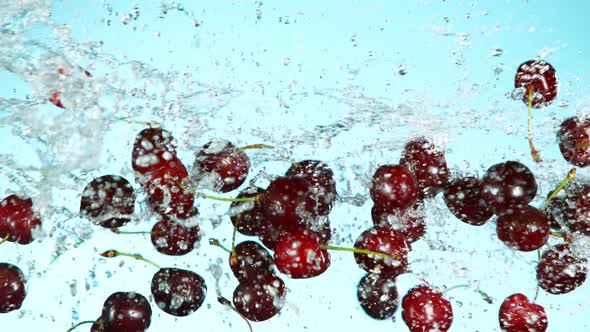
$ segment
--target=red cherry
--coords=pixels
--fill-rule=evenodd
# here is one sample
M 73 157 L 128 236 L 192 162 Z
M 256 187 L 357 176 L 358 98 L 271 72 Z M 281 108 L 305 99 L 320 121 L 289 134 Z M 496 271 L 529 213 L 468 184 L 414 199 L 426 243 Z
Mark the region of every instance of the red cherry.
M 25 276 L 21 270 L 17 266 L 7 263 L 0 263 L 0 313 L 7 313 L 21 308 L 27 293 Z
M 110 332 L 110 330 L 107 330 L 106 324 L 105 321 L 106 321 L 104 317 L 101 316 L 94 322 L 91 328 L 90 332 Z
M 163 167 L 167 167 L 169 162 L 174 160 L 176 155 L 176 142 L 169 131 L 159 128 L 146 128 L 137 134 L 133 147 L 131 160 L 132 168 L 140 174 L 145 174 L 156 170 Z
M 556 71 L 551 64 L 542 60 L 530 60 L 523 63 L 518 67 L 515 78 L 515 88 L 523 88 L 525 92 L 522 99 L 525 104 L 528 104 L 529 100 L 529 89 L 533 90 L 532 106 L 535 108 L 540 108 L 548 105 L 555 99 L 558 94 L 559 88 L 559 82 Z
M 148 195 L 148 201 L 151 207 L 158 213 L 163 216 L 173 216 L 180 219 L 184 219 L 194 216 L 194 211 L 193 207 L 194 201 L 194 195 L 185 189 L 185 183 L 188 176 L 188 172 L 180 160 L 175 157 L 169 161 L 167 168 L 166 166 L 152 172 L 150 180 L 145 185 Z
M 252 241 L 243 241 L 234 247 L 235 256 L 230 255 L 229 262 L 234 276 L 241 282 L 252 279 L 262 278 L 269 274 L 273 274 L 274 263 L 273 258 L 266 249 L 256 242 Z
M 25 245 L 30 243 L 34 240 L 33 233 L 41 227 L 41 221 L 37 213 L 33 211 L 33 201 L 29 198 L 25 198 L 12 194 L 0 202 L 0 239 L 6 239 L 9 241 Z
M 406 167 L 417 179 L 418 193 L 420 199 L 433 197 L 445 189 L 449 180 L 449 172 L 444 153 L 430 141 L 423 137 L 410 140 L 405 146 L 399 164 Z
M 576 166 L 583 167 L 590 166 L 590 119 L 586 118 L 570 117 L 561 123 L 557 136 L 561 153 L 566 161 Z
M 279 277 L 272 275 L 268 275 L 263 278 L 249 279 L 242 282 L 238 285 L 233 294 L 233 303 L 236 309 L 241 314 L 249 320 L 254 321 L 264 321 L 269 319 L 276 315 L 284 306 L 286 293 L 284 282 Z
M 105 319 L 106 331 L 144 332 L 150 326 L 152 311 L 150 305 L 145 297 L 139 293 L 129 292 L 116 292 L 109 296 L 105 301 L 103 306 L 102 315 Z
M 398 296 L 397 289 L 394 277 L 384 274 L 375 274 L 369 273 L 361 279 L 357 287 L 357 297 L 360 304 L 364 311 L 372 318 L 383 320 L 392 317 L 398 306 Z
M 324 162 L 316 160 L 305 160 L 293 164 L 285 174 L 288 177 L 299 177 L 303 178 L 309 182 L 311 186 L 311 196 L 313 200 L 317 201 L 317 214 L 323 216 L 328 215 L 337 196 L 336 185 L 333 172 Z
M 407 272 L 407 256 L 411 248 L 403 234 L 399 231 L 392 229 L 391 227 L 377 226 L 368 229 L 361 234 L 356 241 L 354 247 L 393 256 L 385 258 L 371 254 L 354 253 L 355 260 L 359 266 L 361 268 L 368 272 L 381 273 L 389 274 L 395 276 Z
M 277 244 L 274 249 L 274 258 L 275 264 L 278 270 L 283 273 L 294 279 L 311 278 L 319 275 L 326 271 L 330 264 L 330 255 L 327 250 L 321 248 L 320 239 L 313 233 L 307 230 L 302 230 L 285 234 L 280 237 Z
M 166 218 L 164 218 L 154 225 L 151 231 L 151 240 L 156 250 L 163 254 L 177 256 L 184 255 L 192 251 L 198 244 L 201 238 L 198 226 L 189 227 L 185 227 L 173 220 Z
M 80 214 L 95 224 L 107 228 L 118 228 L 128 223 L 133 215 L 136 196 L 133 188 L 129 182 L 124 178 L 116 175 L 106 175 L 94 179 L 84 188 L 80 203 Z
M 473 176 L 466 177 L 454 179 L 448 186 L 443 197 L 445 203 L 453 215 L 462 221 L 471 225 L 478 226 L 485 224 L 494 214 L 487 206 L 482 196 L 481 189 L 481 180 Z
M 317 218 L 316 210 L 312 200 L 310 200 L 310 192 L 311 186 L 305 179 L 294 177 L 277 177 L 270 183 L 261 199 L 263 208 L 264 218 L 275 228 L 279 230 L 286 230 L 290 231 L 298 229 L 306 229 L 308 220 Z
M 563 226 L 561 225 L 567 225 L 565 219 L 568 207 L 566 202 L 565 197 L 556 196 L 550 201 L 545 205 L 543 211 L 549 220 L 550 228 L 556 230 L 562 230 Z M 569 227 L 564 230 L 569 232 Z
M 502 330 L 508 332 L 542 332 L 546 331 L 548 325 L 547 318 L 544 308 L 542 306 L 529 302 L 528 298 L 522 294 L 513 294 L 506 298 L 500 307 L 499 316 L 499 322 Z
M 534 176 L 530 170 L 522 163 L 514 161 L 509 161 L 494 165 L 487 170 L 483 178 L 481 189 L 481 194 L 487 206 L 494 214 L 499 215 L 512 209 L 526 206 L 535 197 L 537 190 L 537 184 Z
M 406 238 L 409 243 L 412 243 L 423 237 L 425 233 L 425 216 L 424 207 L 420 204 L 416 204 L 414 207 L 402 212 L 389 213 L 387 209 L 374 205 L 371 211 L 372 218 L 374 226 L 388 226 L 401 232 Z
M 401 211 L 411 207 L 416 201 L 418 197 L 418 183 L 414 176 L 406 167 L 398 165 L 383 165 L 377 169 L 373 176 L 370 192 L 371 197 L 375 204 L 383 207 L 392 212 L 395 210 Z
M 585 282 L 587 275 L 587 259 L 575 256 L 572 252 L 569 245 L 565 244 L 561 244 L 547 250 L 543 255 L 537 266 L 537 278 L 539 286 L 546 291 L 552 294 L 564 294 L 572 291 L 580 286 Z
M 439 291 L 435 290 L 428 286 L 424 285 L 412 288 L 402 299 L 402 318 L 411 332 L 421 332 L 430 331 L 445 332 L 450 329 L 453 318 L 453 312 L 452 307 L 449 301 L 445 299 Z
M 231 142 L 224 140 L 216 140 L 205 144 L 197 155 L 191 174 L 192 179 L 197 183 L 199 187 L 222 193 L 231 191 L 242 185 L 246 179 L 250 168 L 250 160 L 245 152 L 236 148 Z
M 238 232 L 242 234 L 252 236 L 261 234 L 266 221 L 264 218 L 262 201 L 260 199 L 255 201 L 239 202 L 231 202 L 229 213 L 232 223 Z M 242 191 L 236 198 L 245 198 L 258 196 L 263 194 L 265 190 L 258 187 L 249 187 Z
M 498 217 L 497 222 L 497 232 L 499 239 L 509 247 L 521 251 L 532 251 L 538 249 L 547 243 L 550 233 L 550 229 L 549 222 L 545 214 L 537 208 L 530 206 L 526 206 L 522 208 L 515 209 L 510 213 L 504 214 Z
M 567 189 L 565 197 L 565 204 L 567 208 L 565 209 L 563 217 L 564 223 L 568 226 L 571 231 L 581 233 L 585 235 L 590 235 L 590 184 L 584 183 L 575 183 L 577 184 Z
M 174 268 L 162 268 L 156 272 L 152 279 L 151 286 L 151 292 L 158 307 L 167 313 L 176 316 L 186 316 L 198 310 L 204 302 L 207 290 L 204 279 L 199 275 L 191 271 Z

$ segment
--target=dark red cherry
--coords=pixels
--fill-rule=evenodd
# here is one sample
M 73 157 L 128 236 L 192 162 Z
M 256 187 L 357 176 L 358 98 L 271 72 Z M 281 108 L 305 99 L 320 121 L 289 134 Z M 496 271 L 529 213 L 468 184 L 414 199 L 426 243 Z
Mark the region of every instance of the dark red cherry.
M 550 225 L 550 228 L 559 231 L 563 230 L 567 232 L 570 231 L 565 219 L 567 212 L 568 208 L 565 196 L 556 196 L 544 206 L 543 211 L 547 217 Z M 563 229 L 565 225 L 566 229 Z
M 102 311 L 102 317 L 104 317 L 106 327 L 106 331 L 144 332 L 150 326 L 152 311 L 149 303 L 143 295 L 133 292 L 116 292 L 111 295 L 105 300 Z
M 363 310 L 372 318 L 383 320 L 392 317 L 398 306 L 398 296 L 395 278 L 386 274 L 375 274 L 369 273 L 361 279 L 357 287 L 357 298 Z
M 160 309 L 169 314 L 176 316 L 186 316 L 194 312 L 201 307 L 205 299 L 207 288 L 204 279 L 199 275 L 191 271 L 174 268 L 162 268 L 155 273 L 152 279 L 151 286 L 151 291 L 155 302 Z
M 419 332 L 430 331 L 445 332 L 450 329 L 453 319 L 453 311 L 450 302 L 444 298 L 440 292 L 425 285 L 412 288 L 402 299 L 402 318 L 405 323 L 411 332 Z
M 25 276 L 21 270 L 17 266 L 7 263 L 0 263 L 0 313 L 7 313 L 21 308 L 27 293 Z
M 266 221 L 264 218 L 262 201 L 260 199 L 256 201 L 238 202 L 232 202 L 229 211 L 229 215 L 233 225 L 242 234 L 252 236 L 256 236 L 261 234 Z M 265 190 L 258 187 L 250 187 L 243 190 L 236 198 L 245 198 L 258 196 L 263 194 Z
M 570 231 L 582 233 L 585 235 L 590 235 L 590 184 L 584 183 L 576 183 L 575 185 L 567 188 L 565 198 L 565 212 L 563 216 L 565 225 L 569 226 Z
M 264 218 L 276 229 L 289 231 L 306 228 L 308 220 L 317 217 L 315 206 L 310 200 L 310 193 L 311 185 L 305 179 L 296 177 L 277 177 L 270 183 L 261 199 L 261 203 L 263 207 Z
M 256 242 L 252 241 L 244 241 L 235 246 L 235 256 L 230 255 L 229 262 L 234 276 L 241 282 L 247 280 L 260 278 L 273 273 L 274 263 L 272 256 L 265 248 Z
M 334 176 L 332 169 L 327 166 L 324 162 L 316 160 L 305 160 L 293 164 L 285 174 L 288 177 L 299 177 L 303 178 L 309 182 L 311 186 L 311 196 L 313 200 L 317 201 L 317 214 L 324 216 L 329 214 L 332 208 L 334 202 L 337 196 L 336 184 L 333 178 Z
M 529 89 L 532 89 L 533 93 L 532 100 L 532 106 L 535 108 L 540 108 L 548 105 L 555 99 L 558 94 L 559 88 L 559 82 L 556 71 L 551 64 L 542 60 L 530 60 L 523 63 L 518 67 L 515 78 L 515 88 L 524 88 L 522 100 L 527 105 L 529 101 Z
M 242 282 L 238 285 L 233 294 L 233 303 L 236 309 L 241 314 L 249 320 L 254 321 L 264 321 L 269 319 L 276 315 L 281 310 L 285 303 L 286 290 L 284 282 L 278 277 L 271 274 L 263 278 L 249 279 Z
M 418 197 L 418 183 L 414 176 L 406 167 L 398 165 L 383 165 L 377 169 L 373 176 L 370 191 L 371 197 L 375 204 L 385 208 L 392 212 L 395 210 L 404 210 L 414 205 Z
M 280 236 L 289 232 L 286 230 L 279 229 L 269 223 L 267 226 L 263 227 L 261 234 L 259 235 L 259 239 L 268 249 L 274 250 Z
M 449 172 L 444 153 L 430 141 L 423 137 L 410 140 L 405 146 L 399 164 L 406 167 L 416 177 L 419 192 L 418 194 L 420 199 L 434 197 L 445 189 L 449 180 Z
M 512 212 L 504 214 L 498 217 L 497 222 L 497 233 L 500 240 L 509 247 L 521 251 L 532 251 L 538 249 L 547 243 L 550 233 L 549 221 L 544 213 L 538 209 L 532 206 L 527 206 L 512 210 Z
M 156 250 L 163 254 L 177 256 L 184 255 L 192 251 L 198 244 L 201 238 L 199 228 L 198 226 L 189 227 L 185 227 L 173 220 L 166 218 L 164 218 L 154 225 L 151 231 L 151 240 Z
M 175 157 L 166 166 L 152 172 L 150 179 L 145 185 L 148 196 L 148 202 L 155 212 L 163 216 L 172 216 L 181 219 L 185 219 L 194 215 L 194 211 L 193 207 L 194 201 L 194 195 L 185 188 L 186 179 L 188 178 L 188 173 L 182 162 Z
M 162 167 L 166 167 L 168 162 L 176 156 L 176 143 L 170 132 L 161 128 L 146 128 L 137 134 L 133 147 L 132 154 L 132 168 L 141 174 L 152 172 Z
M 443 197 L 445 203 L 453 215 L 462 221 L 471 225 L 477 226 L 485 224 L 494 214 L 487 206 L 482 196 L 481 189 L 481 180 L 474 176 L 468 176 L 466 177 L 458 178 L 451 181 L 446 190 Z
M 208 189 L 217 192 L 225 193 L 234 190 L 244 183 L 248 174 L 250 166 L 250 160 L 246 153 L 236 147 L 228 141 L 219 139 L 205 144 L 196 156 L 196 159 L 191 174 L 192 179 L 197 183 L 198 187 Z
M 534 176 L 530 170 L 522 163 L 514 161 L 509 161 L 494 165 L 487 170 L 483 178 L 481 189 L 481 194 L 487 206 L 494 214 L 498 215 L 507 212 L 511 209 L 527 206 L 535 196 L 537 191 L 537 184 Z
M 6 239 L 12 242 L 16 242 L 23 245 L 31 243 L 34 239 L 34 233 L 41 228 L 41 221 L 37 213 L 33 209 L 33 203 L 31 199 L 18 196 L 13 194 L 7 197 L 0 202 L 0 239 Z
M 415 206 L 402 212 L 398 212 L 390 213 L 387 209 L 374 205 L 371 211 L 372 218 L 374 226 L 387 226 L 399 231 L 404 235 L 409 243 L 412 243 L 423 237 L 425 233 L 425 214 L 423 204 L 416 204 Z
M 136 196 L 133 187 L 125 178 L 115 175 L 106 175 L 94 179 L 84 188 L 80 202 L 80 215 L 97 225 L 107 228 L 117 228 L 123 226 L 129 222 L 134 212 L 134 208 Z
M 110 332 L 110 330 L 107 330 L 106 324 L 105 322 L 105 318 L 101 316 L 94 322 L 91 328 L 90 332 Z
M 522 294 L 513 294 L 506 298 L 500 307 L 499 316 L 499 321 L 502 331 L 511 332 L 545 332 L 548 325 L 547 317 L 544 308 L 541 306 L 530 302 L 526 296 Z
M 332 235 L 332 231 L 328 217 L 318 217 L 313 219 L 308 220 L 307 224 L 299 230 L 307 230 L 315 234 L 319 239 L 322 244 L 327 244 L 330 240 Z M 290 231 L 277 228 L 271 224 L 267 224 L 263 228 L 261 233 L 259 236 L 260 241 L 269 249 L 274 250 L 278 241 L 279 237 L 290 232 Z
M 274 249 L 274 259 L 277 269 L 281 272 L 294 279 L 311 278 L 319 275 L 326 271 L 330 264 L 330 255 L 326 249 L 322 249 L 320 239 L 315 234 L 308 230 L 300 230 L 282 235 L 279 239 Z
M 559 128 L 557 135 L 560 150 L 565 160 L 574 165 L 580 167 L 586 167 L 590 165 L 590 118 L 571 117 L 562 122 Z
M 353 247 L 386 254 L 393 257 L 382 257 L 371 254 L 354 253 L 355 260 L 359 266 L 361 268 L 368 272 L 389 274 L 395 276 L 407 272 L 408 265 L 407 256 L 411 248 L 405 237 L 401 232 L 390 227 L 380 226 L 376 226 L 368 229 L 361 234 L 356 241 Z
M 537 280 L 540 287 L 551 294 L 564 294 L 572 291 L 582 285 L 586 279 L 588 270 L 587 265 L 588 263 L 586 259 L 573 254 L 569 244 L 561 244 L 546 250 L 537 266 Z

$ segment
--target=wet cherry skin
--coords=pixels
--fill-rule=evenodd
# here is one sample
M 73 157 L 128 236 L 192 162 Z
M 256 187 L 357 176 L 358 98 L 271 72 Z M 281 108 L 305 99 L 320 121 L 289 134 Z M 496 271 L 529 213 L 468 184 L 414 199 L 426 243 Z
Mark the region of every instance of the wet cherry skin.
M 94 179 L 84 188 L 80 202 L 80 215 L 97 225 L 107 228 L 116 228 L 121 227 L 129 222 L 134 212 L 134 208 L 136 197 L 133 187 L 125 178 L 115 175 L 105 175 Z
M 407 142 L 403 149 L 401 159 L 399 164 L 408 168 L 412 174 L 416 177 L 419 191 L 418 195 L 420 199 L 434 197 L 445 189 L 449 180 L 449 172 L 444 153 L 429 140 L 423 137 L 419 137 Z
M 302 178 L 294 177 L 277 177 L 270 183 L 261 199 L 264 217 L 275 229 L 290 231 L 307 228 L 308 219 L 313 219 L 317 217 L 315 202 L 311 197 L 311 186 L 308 181 Z
M 274 261 L 271 255 L 263 246 L 256 242 L 252 241 L 244 241 L 235 246 L 235 256 L 230 255 L 229 260 L 230 266 L 235 277 L 241 282 L 247 280 L 260 278 L 273 273 L 274 265 Z
M 561 153 L 565 160 L 574 165 L 580 167 L 585 167 L 590 166 L 590 118 L 570 117 L 562 122 L 557 133 L 557 137 Z
M 205 299 L 207 288 L 204 279 L 199 275 L 191 271 L 175 268 L 162 268 L 155 273 L 152 279 L 151 286 L 151 291 L 155 302 L 160 309 L 169 314 L 176 316 L 186 316 L 194 312 L 201 307 Z
M 499 315 L 499 323 L 502 331 L 511 332 L 545 332 L 548 325 L 547 317 L 543 307 L 534 303 L 530 303 L 528 299 L 525 295 L 517 293 L 509 296 L 505 299 L 500 308 Z
M 550 233 L 549 221 L 544 213 L 533 206 L 528 205 L 524 207 L 515 209 L 510 213 L 504 214 L 498 217 L 496 226 L 498 238 L 509 247 L 521 251 L 532 251 L 538 249 L 547 243 Z
M 334 180 L 334 173 L 324 162 L 317 160 L 303 160 L 292 165 L 284 175 L 288 177 L 299 177 L 303 178 L 309 182 L 311 186 L 311 198 L 317 201 L 317 214 L 324 216 L 329 214 L 332 208 L 333 204 L 337 197 L 336 184 Z
M 261 200 L 260 199 L 255 201 L 241 202 L 231 202 L 229 213 L 233 226 L 242 234 L 250 236 L 256 236 L 261 234 L 266 223 L 267 223 L 264 217 L 263 208 Z M 240 192 L 240 194 L 235 198 L 242 198 L 253 197 L 264 194 L 265 190 L 258 187 L 249 187 Z
M 274 258 L 275 264 L 278 270 L 283 273 L 294 279 L 311 278 L 319 275 L 326 271 L 330 264 L 330 255 L 328 251 L 321 248 L 321 240 L 312 232 L 308 230 L 299 230 L 281 235 L 274 249 Z
M 284 282 L 278 277 L 271 274 L 263 278 L 249 279 L 242 282 L 238 285 L 233 294 L 233 303 L 235 307 L 243 316 L 252 321 L 264 321 L 269 319 L 276 315 L 281 310 L 285 303 L 286 290 Z
M 177 256 L 184 255 L 192 251 L 198 244 L 201 238 L 199 226 L 185 227 L 172 219 L 164 218 L 156 223 L 151 230 L 151 240 L 156 250 L 163 254 Z
M 548 105 L 557 97 L 559 90 L 559 81 L 556 71 L 552 65 L 543 60 L 538 59 L 536 60 L 529 60 L 523 63 L 518 67 L 515 78 L 515 88 L 524 88 L 524 93 L 522 99 L 525 104 L 528 104 L 529 100 L 529 89 L 533 90 L 532 105 L 535 108 L 540 108 Z
M 172 160 L 176 155 L 176 142 L 171 133 L 165 129 L 159 128 L 146 128 L 137 134 L 134 142 L 131 161 L 132 167 L 135 171 L 141 174 L 146 174 L 167 166 L 168 161 Z
M 537 184 L 534 175 L 524 164 L 514 161 L 508 161 L 491 166 L 485 173 L 481 186 L 481 194 L 487 206 L 494 214 L 499 215 L 503 213 L 508 212 L 512 209 L 525 206 L 532 201 L 537 192 Z
M 102 313 L 107 331 L 144 332 L 150 325 L 152 312 L 150 304 L 144 296 L 138 293 L 132 292 L 117 292 L 110 295 L 105 301 L 103 305 Z
M 386 209 L 374 204 L 371 210 L 371 214 L 374 226 L 388 226 L 403 233 L 409 243 L 412 243 L 423 237 L 426 231 L 424 206 L 420 203 L 416 203 L 414 207 L 408 209 L 402 212 L 397 212 L 391 213 Z
M 208 189 L 216 192 L 225 193 L 236 189 L 243 184 L 247 177 L 250 166 L 250 160 L 247 154 L 243 151 L 235 147 L 231 142 L 224 140 L 217 140 L 206 143 L 198 153 L 191 172 L 191 177 L 194 182 L 198 184 L 198 187 Z
M 399 231 L 387 226 L 377 226 L 365 230 L 357 239 L 354 246 L 356 248 L 382 253 L 393 256 L 386 258 L 370 254 L 353 253 L 358 266 L 368 272 L 379 273 L 385 273 L 394 276 L 407 272 L 408 266 L 407 256 L 411 247 L 403 234 Z
M 449 184 L 444 193 L 444 202 L 454 216 L 460 220 L 471 225 L 478 226 L 485 224 L 494 214 L 487 206 L 481 194 L 481 180 L 474 176 L 467 176 L 454 179 Z
M 0 314 L 9 312 L 20 309 L 25 299 L 27 293 L 25 276 L 21 270 L 17 266 L 7 263 L 0 263 Z
M 363 310 L 372 318 L 382 320 L 392 317 L 398 306 L 398 296 L 397 287 L 395 282 L 395 278 L 386 274 L 379 274 L 367 273 L 360 281 L 357 287 L 357 298 Z
M 0 239 L 7 239 L 7 241 L 14 242 L 25 245 L 31 243 L 34 239 L 34 232 L 41 228 L 41 221 L 39 216 L 33 209 L 33 203 L 32 199 L 12 194 L 0 201 Z
M 402 299 L 402 318 L 405 323 L 411 332 L 422 332 L 427 331 L 432 332 L 436 331 L 445 332 L 450 329 L 453 319 L 453 312 L 452 307 L 449 301 L 443 297 L 442 293 L 426 285 L 413 287 Z
M 370 189 L 370 195 L 375 204 L 380 206 L 392 212 L 397 211 L 402 211 L 414 205 L 418 198 L 418 183 L 414 175 L 406 167 L 399 165 L 382 165 L 374 173 Z
M 194 216 L 193 206 L 194 202 L 194 196 L 186 187 L 186 180 L 188 177 L 188 173 L 182 162 L 175 156 L 168 162 L 166 167 L 162 167 L 152 172 L 149 180 L 146 182 L 144 187 L 148 194 L 148 202 L 155 212 L 163 216 L 174 217 L 180 219 L 184 219 Z
M 568 244 L 561 244 L 550 248 L 544 252 L 537 266 L 536 271 L 538 285 L 547 292 L 553 294 L 563 294 L 571 292 L 580 286 L 585 282 L 588 273 L 587 260 L 574 254 Z

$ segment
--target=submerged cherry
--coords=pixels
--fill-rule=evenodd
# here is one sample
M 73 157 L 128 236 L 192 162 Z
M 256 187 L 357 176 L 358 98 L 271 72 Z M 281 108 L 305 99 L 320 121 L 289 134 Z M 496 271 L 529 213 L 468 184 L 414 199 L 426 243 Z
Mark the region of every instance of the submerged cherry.
M 395 276 L 407 272 L 408 265 L 407 256 L 411 248 L 405 237 L 401 232 L 386 226 L 378 226 L 365 230 L 357 239 L 354 246 L 356 248 L 384 254 L 383 256 L 379 256 L 372 254 L 355 253 L 354 256 L 358 266 L 368 272 L 389 274 Z
M 500 240 L 510 247 L 517 250 L 526 252 L 538 249 L 547 243 L 550 233 L 549 221 L 544 213 L 531 205 L 515 209 L 510 213 L 503 214 L 497 218 L 497 233 Z
M 0 201 L 0 241 L 4 242 L 4 238 L 8 241 L 15 242 L 25 245 L 31 243 L 34 239 L 34 232 L 40 229 L 41 223 L 38 213 L 33 210 L 33 203 L 32 199 L 12 194 Z
M 256 242 L 252 241 L 243 241 L 234 247 L 235 256 L 230 253 L 230 266 L 234 275 L 240 282 L 253 279 L 263 278 L 268 274 L 273 274 L 274 263 L 273 258 L 269 252 L 266 249 Z
M 363 310 L 372 318 L 383 320 L 392 317 L 398 306 L 398 296 L 397 287 L 395 282 L 395 278 L 386 274 L 378 274 L 368 273 L 360 281 L 357 287 L 357 298 Z
M 261 199 L 261 203 L 263 207 L 264 218 L 277 230 L 285 230 L 290 231 L 298 229 L 305 229 L 309 220 L 317 217 L 316 208 L 316 203 L 310 198 L 311 192 L 311 186 L 308 181 L 302 178 L 294 177 L 277 177 L 268 186 Z
M 590 166 L 590 118 L 571 117 L 561 122 L 557 136 L 561 153 L 565 160 L 576 166 L 583 167 Z
M 233 303 L 237 311 L 249 320 L 254 321 L 264 321 L 269 319 L 276 315 L 281 310 L 285 303 L 286 290 L 284 282 L 278 277 L 271 274 L 261 278 L 250 279 L 240 282 L 233 294 Z
M 388 226 L 401 232 L 406 238 L 409 243 L 413 243 L 424 236 L 426 230 L 425 219 L 425 212 L 422 204 L 417 203 L 414 207 L 408 209 L 402 212 L 389 213 L 387 209 L 375 205 L 372 207 L 371 214 L 374 226 Z
M 148 194 L 148 202 L 154 211 L 165 217 L 175 217 L 179 219 L 184 219 L 194 216 L 194 211 L 193 207 L 194 201 L 194 196 L 185 186 L 188 173 L 185 167 L 178 158 L 174 157 L 168 163 L 166 167 L 159 168 L 151 173 L 151 177 L 145 185 L 146 190 Z
M 21 308 L 27 293 L 25 276 L 21 270 L 17 266 L 7 263 L 0 263 L 0 313 L 7 313 Z
M 514 161 L 508 161 L 491 166 L 485 173 L 481 186 L 481 195 L 487 206 L 494 214 L 499 215 L 506 212 L 510 212 L 511 209 L 520 208 L 528 205 L 533 199 L 537 192 L 537 184 L 534 175 L 524 164 Z
M 504 331 L 509 332 L 545 332 L 548 325 L 547 317 L 543 307 L 534 303 L 530 303 L 528 299 L 525 295 L 517 293 L 509 296 L 505 299 L 500 308 L 499 317 L 500 328 Z
M 137 134 L 133 147 L 131 160 L 132 168 L 140 174 L 145 174 L 167 166 L 168 162 L 176 156 L 176 142 L 170 132 L 161 128 L 146 128 Z
M 303 160 L 292 165 L 285 174 L 288 177 L 299 177 L 303 178 L 309 182 L 311 186 L 311 196 L 317 203 L 317 214 L 324 216 L 329 214 L 332 208 L 333 204 L 337 197 L 336 184 L 333 178 L 334 176 L 332 169 L 327 166 L 324 162 L 317 160 Z
M 482 196 L 481 187 L 481 180 L 474 176 L 467 176 L 452 180 L 446 189 L 443 197 L 446 205 L 454 216 L 462 221 L 471 225 L 478 226 L 485 224 L 494 214 L 487 206 Z
M 423 137 L 410 140 L 405 146 L 399 164 L 406 167 L 416 177 L 419 194 L 419 199 L 434 197 L 445 189 L 449 180 L 449 172 L 444 153 L 430 141 Z
M 370 189 L 370 195 L 375 204 L 387 209 L 391 212 L 404 210 L 414 205 L 418 197 L 418 184 L 416 178 L 406 167 L 398 165 L 383 165 L 378 168 L 373 175 L 372 182 Z
M 532 101 L 532 105 L 535 109 L 549 105 L 558 95 L 559 87 L 559 81 L 556 71 L 552 65 L 543 60 L 538 59 L 536 60 L 529 60 L 523 63 L 518 67 L 515 78 L 515 88 L 520 88 L 524 89 L 524 94 L 522 99 L 525 104 L 529 103 L 528 91 L 533 90 Z
M 427 331 L 432 332 L 445 332 L 450 329 L 453 319 L 453 311 L 450 302 L 443 297 L 442 293 L 426 285 L 413 287 L 402 299 L 402 318 L 405 323 L 411 332 L 423 332 Z
M 231 191 L 242 185 L 247 177 L 250 166 L 250 160 L 247 154 L 242 150 L 235 147 L 231 142 L 221 139 L 209 142 L 203 146 L 197 155 L 191 172 L 191 176 L 193 180 L 199 187 L 222 193 Z
M 176 316 L 186 316 L 194 312 L 200 308 L 205 299 L 207 288 L 204 279 L 199 275 L 191 271 L 175 268 L 162 268 L 154 274 L 151 284 L 151 292 L 158 307 L 167 313 Z
M 105 175 L 94 179 L 84 188 L 80 202 L 80 214 L 95 224 L 107 228 L 118 228 L 128 223 L 133 215 L 136 196 L 133 187 L 125 178 L 115 175 Z
M 585 258 L 576 256 L 572 251 L 568 244 L 560 244 L 547 250 L 542 256 L 536 268 L 538 285 L 544 290 L 552 294 L 564 294 L 572 291 L 582 285 L 585 281 L 587 276 L 588 270 L 587 266 L 588 262 Z
M 177 222 L 168 218 L 164 218 L 154 225 L 151 231 L 151 241 L 157 251 L 164 254 L 177 256 L 184 255 L 192 251 L 198 244 L 201 238 L 199 228 L 199 226 L 185 227 Z
M 105 300 L 102 311 L 102 315 L 107 331 L 144 332 L 150 325 L 152 312 L 150 304 L 144 296 L 138 293 L 132 292 L 116 292 L 111 295 Z
M 318 236 L 308 230 L 300 230 L 284 234 L 280 237 L 274 249 L 274 258 L 275 264 L 278 270 L 283 273 L 294 279 L 311 278 L 319 275 L 326 271 L 330 264 L 330 255 L 327 250 L 321 248 L 321 242 Z
M 241 202 L 237 201 L 231 203 L 229 213 L 230 218 L 236 230 L 242 234 L 251 236 L 256 235 L 260 235 L 263 231 L 263 227 L 265 227 L 266 221 L 264 217 L 262 201 L 260 200 Z M 241 199 L 239 198 L 255 197 L 264 194 L 265 190 L 258 187 L 250 187 L 243 190 L 236 198 Z

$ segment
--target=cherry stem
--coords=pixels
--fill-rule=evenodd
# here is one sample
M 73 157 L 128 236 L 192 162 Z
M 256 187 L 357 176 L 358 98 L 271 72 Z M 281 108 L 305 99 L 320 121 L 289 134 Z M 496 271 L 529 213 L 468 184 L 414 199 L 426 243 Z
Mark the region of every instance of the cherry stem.
M 216 246 L 231 254 L 233 252 L 226 247 L 221 244 L 217 239 L 212 238 L 210 239 L 209 240 L 209 244 L 212 245 Z
M 342 247 L 326 245 L 320 245 L 320 248 L 326 250 L 341 251 L 350 252 L 369 255 L 373 255 L 378 256 L 385 259 L 386 258 L 393 258 L 394 260 L 401 261 L 401 260 L 398 255 L 394 254 L 389 254 L 378 252 L 373 251 L 365 249 L 355 248 Z
M 159 127 L 159 124 L 155 122 L 148 122 L 136 120 L 133 120 L 128 117 L 114 117 L 115 120 L 123 121 L 132 124 L 137 124 L 144 125 L 150 127 L 150 128 Z
M 155 263 L 143 257 L 142 255 L 138 254 L 132 254 L 121 252 L 114 250 L 111 249 L 104 252 L 100 254 L 100 256 L 108 258 L 112 258 L 120 256 L 124 256 L 133 258 L 147 263 L 150 264 L 159 269 L 161 269 L 161 267 Z
M 92 324 L 96 321 L 83 321 L 81 322 L 80 322 L 75 325 L 67 330 L 66 332 L 70 332 L 74 330 L 78 327 L 85 324 Z
M 229 300 L 221 296 L 218 296 L 218 302 L 223 305 L 227 306 L 230 308 L 240 316 L 247 324 L 250 332 L 254 332 L 253 331 L 251 324 L 247 318 L 243 315 L 233 306 Z
M 110 230 L 116 234 L 122 234 L 126 235 L 133 234 L 151 234 L 151 232 L 149 231 L 121 231 L 117 228 L 114 228 Z
M 201 196 L 207 199 L 218 200 L 216 201 L 233 202 L 243 202 L 258 201 L 262 195 L 257 195 L 252 197 L 232 198 L 228 198 L 213 196 L 209 195 L 201 194 Z
M 2 239 L 0 239 L 0 244 L 1 244 L 7 241 L 10 236 L 10 234 L 7 234 L 6 237 L 5 237 Z
M 528 140 L 531 153 L 532 157 L 535 162 L 539 162 L 541 161 L 540 157 L 540 153 L 536 150 L 533 143 L 531 131 L 532 113 L 532 112 L 533 89 L 531 85 L 528 90 Z
M 573 237 L 569 234 L 562 232 L 551 232 L 550 235 L 555 237 L 559 237 L 564 239 L 564 242 L 569 244 L 573 243 Z
M 547 203 L 551 201 L 563 188 L 573 180 L 576 174 L 576 168 L 572 168 L 568 173 L 565 179 L 557 186 L 555 190 L 554 189 L 546 200 Z
M 249 145 L 241 147 L 236 150 L 236 152 L 241 152 L 245 150 L 252 149 L 273 149 L 274 147 L 269 145 L 263 144 L 252 144 L 254 145 Z
M 479 293 L 483 300 L 490 304 L 493 304 L 493 299 L 486 293 L 479 289 L 474 289 L 471 285 L 467 284 L 460 284 L 462 285 L 457 285 L 446 289 L 442 292 L 445 293 L 446 293 L 452 290 L 460 288 L 470 288 L 474 290 Z

